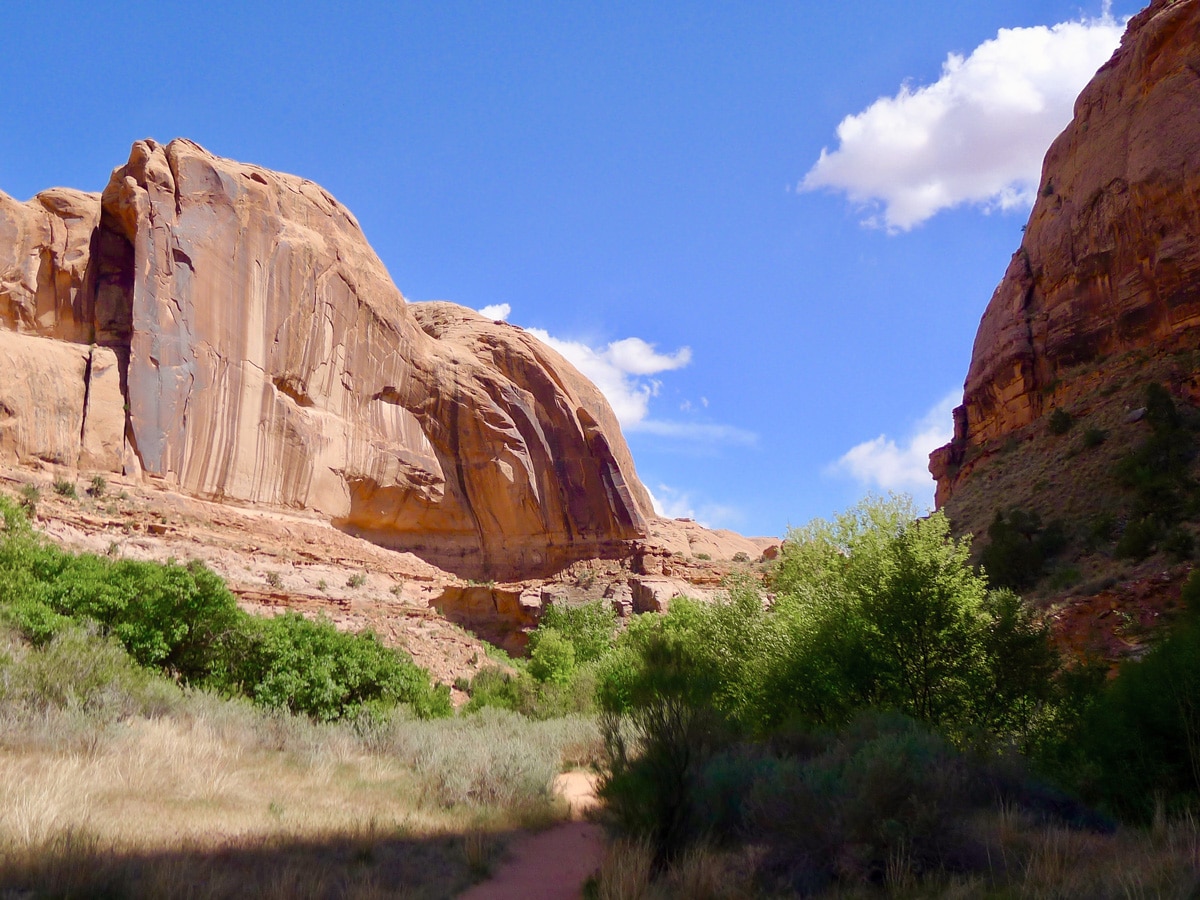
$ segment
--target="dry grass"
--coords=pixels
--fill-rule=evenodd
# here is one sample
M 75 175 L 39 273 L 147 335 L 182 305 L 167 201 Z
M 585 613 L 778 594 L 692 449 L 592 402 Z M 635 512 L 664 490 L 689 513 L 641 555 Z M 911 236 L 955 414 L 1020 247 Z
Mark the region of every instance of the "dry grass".
M 934 873 L 918 879 L 898 857 L 887 867 L 883 884 L 837 883 L 814 896 L 825 898 L 939 898 L 943 900 L 968 900 L 972 898 L 1027 898 L 1031 900 L 1148 900 L 1152 898 L 1189 898 L 1200 896 L 1200 821 L 1189 815 L 1170 821 L 1162 819 L 1150 830 L 1123 829 L 1111 835 L 1036 824 L 1017 811 L 1005 809 L 976 821 L 976 828 L 987 849 L 987 870 L 973 873 Z M 763 896 L 792 896 L 787 894 L 765 893 L 754 882 L 754 868 L 761 855 L 754 846 L 731 852 L 700 845 L 686 852 L 671 868 L 655 877 L 652 868 L 653 851 L 647 844 L 623 839 L 611 843 L 599 874 L 594 896 L 599 900 L 664 900 L 679 897 L 713 900 L 734 900 Z
M 12 699 L 0 699 L 0 895 L 27 896 L 366 897 L 444 897 L 483 877 L 513 830 L 565 818 L 567 806 L 550 792 L 554 774 L 599 743 L 594 724 L 586 720 L 535 723 L 496 711 L 463 720 L 428 722 L 400 719 L 368 725 L 321 725 L 201 694 L 177 694 L 169 712 L 112 717 L 110 706 L 39 707 Z

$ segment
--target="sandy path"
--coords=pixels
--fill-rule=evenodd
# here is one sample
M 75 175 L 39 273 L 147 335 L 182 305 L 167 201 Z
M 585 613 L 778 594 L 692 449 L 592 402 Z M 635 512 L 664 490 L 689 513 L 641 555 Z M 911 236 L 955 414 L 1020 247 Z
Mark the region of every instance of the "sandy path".
M 555 782 L 555 790 L 567 799 L 575 820 L 520 839 L 513 846 L 509 856 L 491 879 L 475 886 L 460 896 L 460 900 L 577 900 L 582 897 L 582 885 L 600 866 L 604 851 L 603 829 L 596 824 L 579 820 L 584 812 L 596 804 L 594 790 L 595 776 L 585 772 L 571 772 L 559 776 Z

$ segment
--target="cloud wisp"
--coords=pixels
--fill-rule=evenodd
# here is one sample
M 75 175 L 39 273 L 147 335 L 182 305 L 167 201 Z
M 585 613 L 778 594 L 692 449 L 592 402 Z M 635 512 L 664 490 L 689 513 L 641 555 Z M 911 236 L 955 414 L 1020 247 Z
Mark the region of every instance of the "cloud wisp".
M 952 411 L 961 400 L 961 390 L 946 396 L 922 417 L 905 440 L 899 443 L 885 434 L 854 446 L 826 469 L 827 474 L 852 477 L 865 487 L 909 493 L 920 503 L 932 507 L 934 484 L 928 469 L 929 453 L 949 441 L 953 435 Z
M 937 83 L 915 88 L 905 83 L 894 97 L 882 97 L 861 112 L 845 117 L 837 128 L 838 148 L 822 150 L 819 158 L 799 184 L 798 190 L 829 189 L 845 193 L 849 199 L 871 211 L 863 224 L 896 232 L 909 230 L 944 209 L 972 203 L 988 210 L 1028 209 L 1037 195 L 1043 155 L 1054 138 L 1070 121 L 1076 96 L 1118 45 L 1126 23 L 1113 19 L 1106 3 L 1102 16 L 1046 26 L 1002 29 L 966 56 L 950 53 Z

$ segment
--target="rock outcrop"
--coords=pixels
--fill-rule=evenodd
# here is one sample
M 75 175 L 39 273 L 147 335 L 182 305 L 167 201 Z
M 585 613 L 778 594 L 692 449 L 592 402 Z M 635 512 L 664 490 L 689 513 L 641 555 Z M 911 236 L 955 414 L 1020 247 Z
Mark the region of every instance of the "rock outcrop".
M 0 454 L 143 475 L 194 496 L 246 504 L 315 511 L 348 532 L 473 577 L 527 577 L 587 557 L 611 555 L 646 532 L 652 509 L 611 410 L 598 390 L 560 356 L 519 329 L 451 304 L 407 304 L 349 211 L 313 182 L 214 156 L 187 140 L 136 142 L 127 164 L 115 170 L 102 196 L 56 188 L 23 205 L 0 193 L 0 328 Z
M 1119 49 L 1078 97 L 1072 122 L 1051 147 L 1044 161 L 1040 192 L 1019 247 L 984 313 L 974 346 L 962 404 L 954 413 L 954 441 L 932 454 L 930 468 L 938 484 L 937 503 L 943 505 L 971 473 L 973 459 L 1015 431 L 1088 389 L 1089 368 L 1110 356 L 1144 348 L 1160 352 L 1200 347 L 1200 0 L 1157 0 L 1132 19 Z

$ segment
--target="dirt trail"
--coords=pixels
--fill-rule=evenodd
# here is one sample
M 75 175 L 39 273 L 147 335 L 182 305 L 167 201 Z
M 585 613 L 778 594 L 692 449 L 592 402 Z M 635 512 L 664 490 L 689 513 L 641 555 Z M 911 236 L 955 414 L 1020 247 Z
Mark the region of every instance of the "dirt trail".
M 583 813 L 596 805 L 595 776 L 584 772 L 572 772 L 557 776 L 554 789 L 566 799 L 571 809 L 573 821 L 522 838 L 514 844 L 508 857 L 491 879 L 475 886 L 460 896 L 460 900 L 577 900 L 582 897 L 582 885 L 600 866 L 604 851 L 603 831 L 599 825 L 582 820 Z

